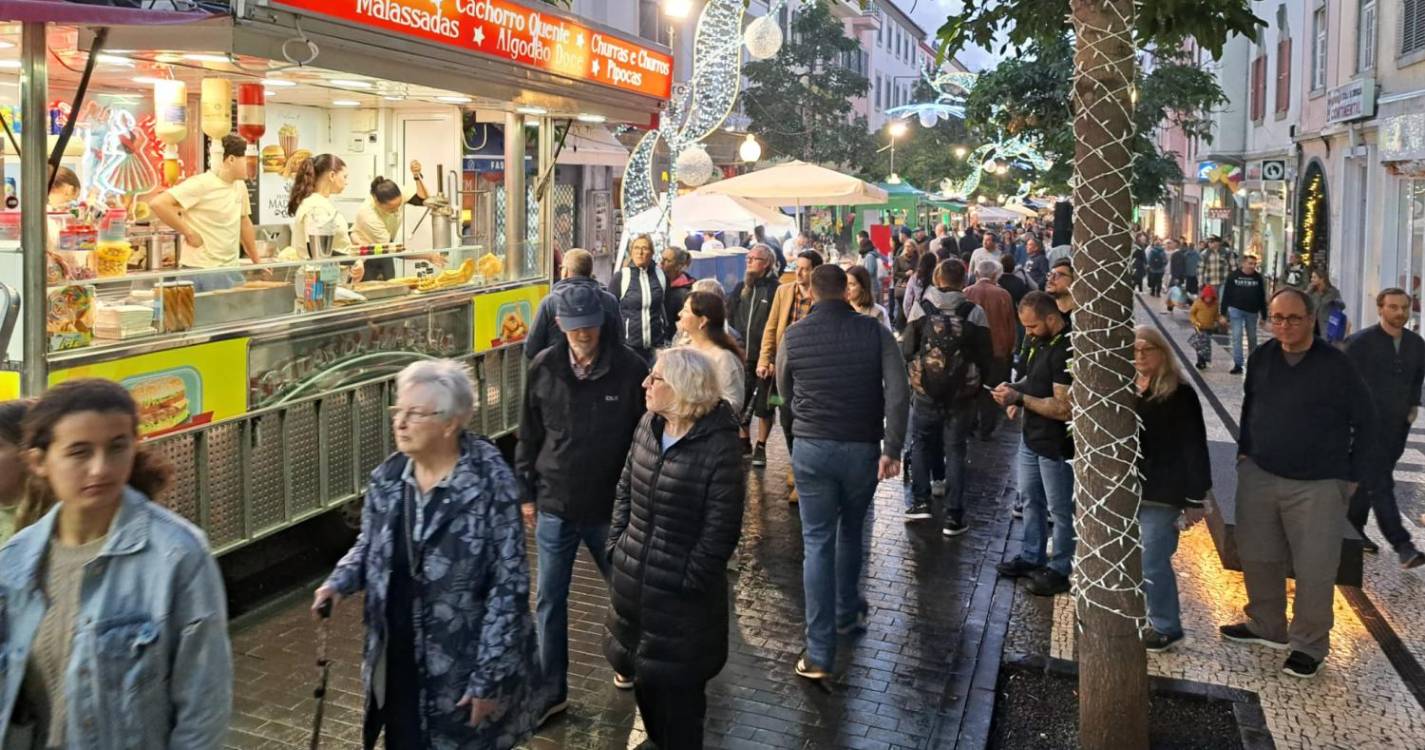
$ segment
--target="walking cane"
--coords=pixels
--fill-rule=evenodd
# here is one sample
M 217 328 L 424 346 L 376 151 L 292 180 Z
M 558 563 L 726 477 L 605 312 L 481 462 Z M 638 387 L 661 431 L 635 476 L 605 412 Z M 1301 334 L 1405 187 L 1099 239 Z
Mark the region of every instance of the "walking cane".
M 318 750 L 319 746 L 330 667 L 330 662 L 327 657 L 329 623 L 333 602 L 329 598 L 319 606 L 317 612 L 319 616 L 317 653 L 317 665 L 321 671 L 320 681 L 313 694 L 316 701 L 316 706 L 310 750 Z

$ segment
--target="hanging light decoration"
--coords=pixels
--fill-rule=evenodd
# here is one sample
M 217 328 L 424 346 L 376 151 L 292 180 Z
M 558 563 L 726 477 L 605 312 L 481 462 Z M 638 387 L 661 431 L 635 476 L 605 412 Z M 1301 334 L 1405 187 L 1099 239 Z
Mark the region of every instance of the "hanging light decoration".
M 695 187 L 705 184 L 712 176 L 714 165 L 712 159 L 700 144 L 694 143 L 683 149 L 679 154 L 676 160 L 676 172 L 680 181 L 691 187 Z
M 742 161 L 750 164 L 758 161 L 761 157 L 762 149 L 759 143 L 752 134 L 749 133 L 739 148 L 739 155 Z
M 782 46 L 784 38 L 782 30 L 772 15 L 768 14 L 756 19 L 749 24 L 744 33 L 744 39 L 749 55 L 755 60 L 766 60 L 776 55 Z
M 938 123 L 940 117 L 938 112 L 932 109 L 927 109 L 919 112 L 918 116 L 920 124 L 924 128 L 934 128 Z

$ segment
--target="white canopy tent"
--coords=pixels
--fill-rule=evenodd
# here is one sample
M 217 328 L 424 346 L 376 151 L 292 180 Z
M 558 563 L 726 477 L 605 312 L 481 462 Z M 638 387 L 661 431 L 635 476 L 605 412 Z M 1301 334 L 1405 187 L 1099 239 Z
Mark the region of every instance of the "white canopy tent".
M 883 204 L 888 200 L 886 191 L 868 182 L 826 168 L 800 161 L 792 161 L 706 185 L 694 191 L 694 195 L 723 194 L 754 200 L 768 205 L 785 206 L 813 206 Z
M 672 237 L 684 237 L 688 232 L 717 231 L 751 232 L 758 225 L 764 225 L 770 235 L 779 236 L 795 231 L 795 224 L 792 218 L 767 205 L 729 195 L 690 193 L 674 199 L 672 211 Z M 635 215 L 627 221 L 627 231 L 632 234 L 653 233 L 662 230 L 663 210 L 661 204 Z

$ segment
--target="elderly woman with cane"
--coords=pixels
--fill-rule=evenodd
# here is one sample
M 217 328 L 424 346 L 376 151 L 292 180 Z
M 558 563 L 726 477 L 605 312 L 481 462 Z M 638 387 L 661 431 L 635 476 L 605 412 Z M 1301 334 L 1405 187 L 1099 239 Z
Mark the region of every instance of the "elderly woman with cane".
M 366 695 L 365 748 L 372 748 L 384 728 L 386 749 L 457 748 L 506 750 L 529 738 L 539 702 L 530 693 L 538 683 L 535 633 L 529 603 L 529 572 L 519 502 L 520 487 L 495 445 L 465 428 L 474 412 L 475 388 L 465 367 L 450 360 L 433 360 L 412 364 L 398 375 L 396 404 L 390 410 L 398 451 L 373 472 L 365 500 L 360 537 L 314 596 L 313 611 L 364 589 L 365 657 L 362 671 Z

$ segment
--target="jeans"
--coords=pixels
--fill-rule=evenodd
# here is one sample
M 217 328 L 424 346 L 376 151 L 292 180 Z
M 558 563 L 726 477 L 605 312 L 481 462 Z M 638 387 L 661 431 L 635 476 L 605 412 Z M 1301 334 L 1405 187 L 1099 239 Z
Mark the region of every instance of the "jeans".
M 609 523 L 578 525 L 553 514 L 539 512 L 535 534 L 539 560 L 536 612 L 540 643 L 540 657 L 543 673 L 553 691 L 551 697 L 554 704 L 567 699 L 568 639 L 568 601 L 573 567 L 581 541 L 586 546 L 601 575 L 607 580 L 610 570 L 605 550 L 609 535 Z
M 1162 292 L 1163 272 L 1149 272 L 1147 275 L 1148 292 L 1155 297 L 1160 296 Z
M 1024 532 L 1020 558 L 1033 565 L 1046 566 L 1056 572 L 1066 576 L 1070 573 L 1076 540 L 1073 524 L 1073 475 L 1071 466 L 1064 460 L 1044 458 L 1034 452 L 1021 441 L 1018 457 L 1018 479 L 1023 507 Z M 1053 555 L 1046 558 L 1048 518 L 1053 516 Z
M 1181 509 L 1171 506 L 1143 503 L 1139 511 L 1142 551 L 1142 567 L 1149 624 L 1156 632 L 1174 638 L 1182 635 L 1178 589 L 1172 562 L 1179 540 L 1178 520 L 1182 513 Z
M 797 440 L 793 451 L 793 467 L 798 493 L 804 551 L 803 573 L 806 614 L 806 648 L 809 659 L 816 664 L 831 669 L 835 657 L 837 625 L 851 623 L 868 608 L 859 588 L 864 552 L 863 531 L 876 487 L 880 447 L 877 443 L 840 441 L 802 437 Z
M 913 436 L 911 471 L 911 493 L 913 500 L 929 502 L 932 498 L 931 487 L 931 451 L 941 447 L 936 456 L 945 465 L 946 494 L 944 499 L 945 519 L 962 520 L 967 446 L 971 415 L 965 409 L 947 414 L 937 409 L 917 407 L 912 413 L 910 428 Z
M 908 427 L 903 459 L 903 470 L 913 479 L 918 461 L 928 468 L 930 481 L 944 481 L 946 476 L 945 454 L 943 433 L 939 431 L 930 431 L 924 439 L 918 438 L 913 428 L 917 406 L 912 398 L 908 420 Z M 916 497 L 913 492 L 905 495 L 904 499 L 905 507 L 909 510 Z M 923 455 L 917 453 L 918 445 L 921 441 L 927 443 L 922 447 Z
M 1232 345 L 1232 355 L 1234 363 L 1237 367 L 1242 367 L 1245 361 L 1246 356 L 1257 348 L 1257 339 L 1258 314 L 1229 307 L 1228 312 Z M 1243 346 L 1243 340 L 1244 328 L 1249 343 L 1248 350 L 1244 355 Z
M 1408 554 L 1415 550 L 1410 533 L 1403 524 L 1395 494 L 1394 469 L 1403 454 L 1409 434 L 1410 424 L 1398 415 L 1381 415 L 1383 424 L 1395 423 L 1401 425 L 1392 431 L 1384 427 L 1380 430 L 1382 463 L 1363 478 L 1349 505 L 1347 517 L 1358 530 L 1364 529 L 1371 511 L 1375 511 L 1377 523 L 1387 541 L 1398 554 Z

